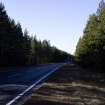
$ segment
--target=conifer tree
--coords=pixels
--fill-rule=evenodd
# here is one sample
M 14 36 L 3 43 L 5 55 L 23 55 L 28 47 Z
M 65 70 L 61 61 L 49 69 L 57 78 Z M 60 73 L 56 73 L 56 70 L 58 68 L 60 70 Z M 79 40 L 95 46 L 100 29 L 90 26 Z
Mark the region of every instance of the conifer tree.
M 78 60 L 79 59 L 83 63 L 89 67 L 93 67 L 92 66 L 98 69 L 98 68 L 102 70 L 105 66 L 104 67 L 105 55 L 105 48 L 104 50 L 105 46 L 104 48 L 105 44 L 105 3 L 102 1 L 104 0 L 102 0 L 99 6 L 98 10 L 101 10 L 98 13 L 91 15 L 88 21 L 85 29 L 84 32 L 83 36 L 79 41 L 76 48 L 76 52 L 75 54 Z

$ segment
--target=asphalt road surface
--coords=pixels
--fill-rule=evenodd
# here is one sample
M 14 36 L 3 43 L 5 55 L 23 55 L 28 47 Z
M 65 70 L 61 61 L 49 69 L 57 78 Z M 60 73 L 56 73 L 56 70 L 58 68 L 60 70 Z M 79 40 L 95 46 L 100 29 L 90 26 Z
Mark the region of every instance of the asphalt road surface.
M 0 105 L 9 105 L 6 103 L 8 103 L 17 96 L 25 90 L 35 83 L 43 77 L 49 73 L 54 71 L 55 69 L 60 67 L 63 66 L 63 63 L 58 63 L 60 64 L 51 64 L 41 65 L 34 67 L 36 66 L 31 67 L 17 68 L 8 68 L 6 72 L 1 72 L 3 70 L 0 70 L 0 101 Z

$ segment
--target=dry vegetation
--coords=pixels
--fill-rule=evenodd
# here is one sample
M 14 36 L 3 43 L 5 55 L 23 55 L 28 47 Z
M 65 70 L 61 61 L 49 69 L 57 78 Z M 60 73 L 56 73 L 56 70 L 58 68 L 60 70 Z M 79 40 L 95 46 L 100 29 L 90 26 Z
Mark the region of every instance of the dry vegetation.
M 37 91 L 33 90 L 33 92 L 32 97 L 23 105 L 105 105 L 105 85 L 104 74 L 100 74 L 100 73 L 95 74 L 91 72 L 86 72 L 88 71 L 84 70 L 77 66 L 73 65 L 69 65 L 62 68 L 62 69 L 58 71 L 54 74 L 44 83 L 43 83 L 42 87 L 38 90 Z

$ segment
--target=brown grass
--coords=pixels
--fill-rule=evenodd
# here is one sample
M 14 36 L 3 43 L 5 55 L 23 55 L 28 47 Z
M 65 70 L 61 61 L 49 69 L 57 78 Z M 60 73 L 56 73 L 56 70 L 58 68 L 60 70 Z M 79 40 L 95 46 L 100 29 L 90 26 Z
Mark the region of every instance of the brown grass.
M 105 84 L 104 75 L 99 73 L 95 74 L 91 72 L 89 72 L 75 65 L 67 65 L 60 70 L 55 73 L 44 83 L 43 82 L 43 86 L 38 90 L 37 91 L 33 90 L 33 92 L 32 97 L 23 105 L 105 105 Z

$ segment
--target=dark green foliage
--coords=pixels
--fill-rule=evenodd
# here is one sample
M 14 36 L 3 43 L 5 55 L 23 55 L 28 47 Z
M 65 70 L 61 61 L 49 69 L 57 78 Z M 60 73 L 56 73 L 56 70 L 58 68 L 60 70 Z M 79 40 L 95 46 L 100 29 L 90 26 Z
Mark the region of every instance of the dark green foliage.
M 42 41 L 37 40 L 36 36 L 32 37 L 30 37 L 27 30 L 26 29 L 23 33 L 20 23 L 15 23 L 15 21 L 9 17 L 8 16 L 6 12 L 3 4 L 1 2 L 0 5 L 0 66 L 16 66 L 38 64 L 44 63 L 57 62 L 64 62 L 65 58 L 66 60 L 68 56 L 72 56 L 64 52 L 59 50 L 56 48 L 51 46 L 49 41 L 46 40 Z
M 88 67 L 92 67 L 96 69 L 94 70 L 98 70 L 103 71 L 105 67 L 105 40 L 105 3 L 102 1 L 99 6 L 98 11 L 96 14 L 91 15 L 87 23 L 86 28 L 85 28 L 83 37 L 81 38 L 80 39 L 77 45 L 76 49 L 76 53 L 75 54 L 76 58 L 80 63 L 81 61 L 81 64 L 86 66 Z

